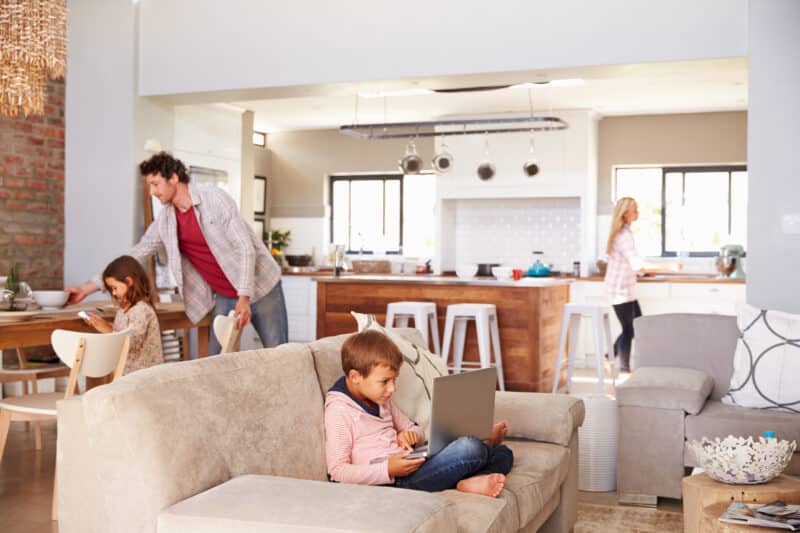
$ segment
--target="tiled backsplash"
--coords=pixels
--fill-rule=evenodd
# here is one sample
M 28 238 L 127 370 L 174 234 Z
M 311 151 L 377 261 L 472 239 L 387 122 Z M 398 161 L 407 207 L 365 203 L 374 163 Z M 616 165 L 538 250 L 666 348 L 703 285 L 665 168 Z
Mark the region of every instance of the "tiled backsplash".
M 581 222 L 579 198 L 520 198 L 516 199 L 484 199 L 448 200 L 446 208 L 454 210 L 454 228 L 444 228 L 444 239 L 455 238 L 454 260 L 445 260 L 454 266 L 458 264 L 496 262 L 508 266 L 526 268 L 534 261 L 533 250 L 544 251 L 544 261 L 554 264 L 556 270 L 571 271 L 573 261 L 580 259 Z

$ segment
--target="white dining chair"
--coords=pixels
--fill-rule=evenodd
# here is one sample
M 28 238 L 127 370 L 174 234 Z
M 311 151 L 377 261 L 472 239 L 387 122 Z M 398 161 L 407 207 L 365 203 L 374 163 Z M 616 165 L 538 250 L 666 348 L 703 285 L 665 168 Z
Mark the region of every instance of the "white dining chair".
M 65 392 L 29 394 L 24 396 L 7 398 L 0 400 L 0 460 L 1 462 L 11 422 L 19 421 L 30 422 L 57 419 L 56 401 L 79 394 L 78 381 L 80 377 L 103 377 L 113 373 L 113 380 L 124 373 L 130 343 L 129 330 L 104 334 L 69 331 L 58 329 L 51 334 L 51 343 L 57 355 L 70 369 L 68 384 Z M 56 462 L 51 519 L 56 521 L 57 513 L 56 499 L 57 485 L 57 460 Z
M 237 323 L 237 319 L 233 310 L 226 315 L 218 315 L 214 318 L 213 327 L 214 334 L 219 342 L 221 347 L 220 353 L 238 352 L 238 348 L 242 330 L 236 327 Z

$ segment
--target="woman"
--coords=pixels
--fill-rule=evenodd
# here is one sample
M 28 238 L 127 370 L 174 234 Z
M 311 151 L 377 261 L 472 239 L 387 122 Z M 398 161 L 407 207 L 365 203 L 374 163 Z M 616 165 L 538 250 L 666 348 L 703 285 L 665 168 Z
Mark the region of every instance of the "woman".
M 635 292 L 636 279 L 639 274 L 676 270 L 676 265 L 658 266 L 645 263 L 637 252 L 633 234 L 630 225 L 639 218 L 637 202 L 632 197 L 623 197 L 618 200 L 614 208 L 607 246 L 608 261 L 605 279 L 605 284 L 616 315 L 622 327 L 622 332 L 614 344 L 615 355 L 620 358 L 620 370 L 626 372 L 630 372 L 630 358 L 632 341 L 634 337 L 633 321 L 642 314 Z

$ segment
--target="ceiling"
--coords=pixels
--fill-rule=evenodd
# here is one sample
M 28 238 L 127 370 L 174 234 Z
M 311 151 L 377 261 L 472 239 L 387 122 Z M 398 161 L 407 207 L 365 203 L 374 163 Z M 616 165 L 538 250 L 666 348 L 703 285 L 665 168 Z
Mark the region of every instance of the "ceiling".
M 310 129 L 335 128 L 343 124 L 423 121 L 450 118 L 476 117 L 482 115 L 526 115 L 529 111 L 529 91 L 524 89 L 504 89 L 475 92 L 445 93 L 377 98 L 355 97 L 360 92 L 419 88 L 440 89 L 501 85 L 559 79 L 581 78 L 585 82 L 583 86 L 560 87 L 537 87 L 530 90 L 535 113 L 545 113 L 554 109 L 591 109 L 602 115 L 624 115 L 742 110 L 747 108 L 747 58 L 727 58 L 710 60 L 603 66 L 536 71 L 424 78 L 378 82 L 348 83 L 299 89 L 294 93 L 290 89 L 272 93 L 279 95 L 264 99 L 228 100 L 226 104 L 255 111 L 255 130 L 269 132 Z

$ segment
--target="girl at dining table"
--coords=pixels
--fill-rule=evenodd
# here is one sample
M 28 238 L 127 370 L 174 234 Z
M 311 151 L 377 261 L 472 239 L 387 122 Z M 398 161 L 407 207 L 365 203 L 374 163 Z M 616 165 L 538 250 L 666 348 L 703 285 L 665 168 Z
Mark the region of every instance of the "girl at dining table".
M 115 259 L 105 268 L 102 278 L 105 287 L 119 307 L 112 325 L 95 313 L 88 313 L 89 317 L 86 321 L 98 331 L 104 333 L 130 328 L 130 348 L 125 367 L 125 374 L 164 362 L 159 323 L 154 307 L 154 302 L 148 277 L 142 265 L 134 258 L 126 254 Z

